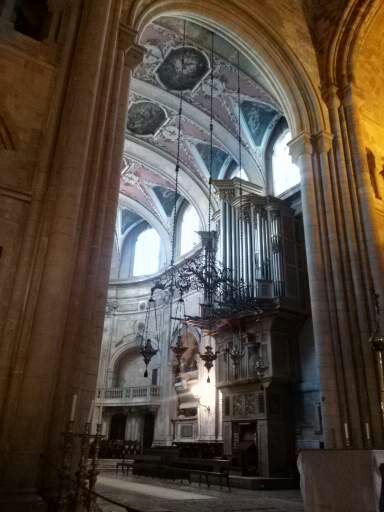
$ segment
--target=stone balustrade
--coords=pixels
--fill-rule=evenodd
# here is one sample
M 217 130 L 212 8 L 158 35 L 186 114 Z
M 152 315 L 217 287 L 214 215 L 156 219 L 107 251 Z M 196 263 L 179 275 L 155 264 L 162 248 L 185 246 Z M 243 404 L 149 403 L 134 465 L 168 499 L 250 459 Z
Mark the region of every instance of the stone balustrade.
M 153 386 L 122 387 L 101 388 L 97 388 L 96 397 L 96 402 L 105 406 L 112 405 L 143 405 L 160 403 L 160 386 Z

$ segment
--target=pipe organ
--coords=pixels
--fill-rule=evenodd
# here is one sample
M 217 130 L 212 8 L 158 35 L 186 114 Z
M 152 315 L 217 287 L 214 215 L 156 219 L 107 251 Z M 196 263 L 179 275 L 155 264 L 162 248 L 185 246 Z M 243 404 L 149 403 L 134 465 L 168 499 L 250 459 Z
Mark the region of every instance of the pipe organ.
M 231 270 L 233 279 L 240 281 L 246 286 L 247 292 L 251 297 L 285 297 L 300 303 L 303 301 L 302 258 L 303 243 L 300 234 L 300 226 L 291 208 L 284 201 L 274 197 L 262 195 L 259 186 L 237 179 L 233 180 L 217 180 L 213 182 L 220 198 L 220 237 L 219 258 L 223 267 Z

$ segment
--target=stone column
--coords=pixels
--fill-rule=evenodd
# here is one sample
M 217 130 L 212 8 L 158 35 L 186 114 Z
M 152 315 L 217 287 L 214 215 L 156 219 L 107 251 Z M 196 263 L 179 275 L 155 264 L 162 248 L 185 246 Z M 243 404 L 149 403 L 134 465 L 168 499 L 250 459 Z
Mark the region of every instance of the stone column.
M 352 445 L 359 447 L 363 446 L 361 408 L 365 408 L 367 397 L 360 396 L 364 387 L 363 378 L 356 362 L 360 355 L 354 339 L 358 334 L 358 327 L 353 323 L 354 317 L 348 313 L 354 309 L 353 292 L 348 284 L 349 276 L 349 265 L 348 256 L 345 250 L 342 228 L 339 223 L 340 209 L 337 192 L 333 185 L 335 169 L 329 162 L 329 154 L 332 147 L 332 135 L 322 132 L 314 136 L 314 146 L 316 150 L 317 163 L 317 198 L 320 226 L 323 241 L 322 245 L 324 269 L 327 277 L 327 292 L 329 308 L 331 317 L 332 333 L 339 386 L 339 400 L 344 428 L 344 441 L 346 446 Z
M 372 331 L 374 323 L 374 318 L 372 295 L 372 280 L 375 284 L 376 291 L 381 294 L 381 304 L 384 304 L 384 270 L 383 247 L 380 247 L 380 228 L 375 211 L 373 193 L 370 182 L 365 152 L 363 148 L 363 139 L 360 133 L 360 120 L 359 111 L 362 105 L 356 92 L 350 85 L 339 92 L 335 86 L 331 85 L 326 92 L 325 96 L 327 100 L 334 137 L 333 151 L 340 187 L 345 192 L 339 195 L 343 210 L 343 225 L 346 231 L 345 242 L 348 259 L 349 267 L 347 274 L 347 280 L 356 320 L 353 329 L 360 370 L 363 374 L 360 378 L 360 388 L 363 394 L 361 398 L 362 409 L 363 435 L 367 447 L 371 446 L 372 439 L 369 430 L 373 430 L 373 442 L 375 447 L 381 447 L 383 443 L 384 412 L 383 399 L 384 394 L 382 369 L 380 365 L 378 376 L 375 373 L 371 348 L 367 342 Z M 378 396 L 377 380 L 379 378 L 382 398 Z M 382 307 L 382 329 L 384 324 Z
M 326 447 L 331 448 L 342 447 L 342 422 L 340 414 L 340 406 L 338 396 L 338 385 L 336 373 L 334 348 L 332 341 L 332 336 L 329 328 L 330 320 L 328 305 L 328 299 L 325 287 L 326 282 L 323 261 L 321 233 L 319 228 L 320 222 L 317 209 L 317 199 L 314 172 L 312 161 L 312 143 L 308 134 L 303 133 L 290 143 L 290 151 L 293 158 L 300 168 L 301 178 L 302 203 L 308 272 L 314 332 L 319 362 L 321 393 L 321 401 L 323 418 L 324 438 Z
M 371 269 L 372 277 L 376 285 L 377 291 L 381 297 L 382 310 L 381 313 L 381 327 L 384 328 L 384 247 L 380 243 L 380 234 L 382 227 L 379 223 L 374 204 L 372 189 L 370 183 L 369 172 L 364 150 L 363 137 L 361 133 L 361 125 L 359 113 L 363 109 L 364 105 L 359 96 L 357 88 L 349 84 L 339 93 L 341 100 L 341 104 L 342 128 L 344 137 L 349 136 L 350 140 L 348 150 L 351 160 L 351 164 L 354 168 L 355 172 L 354 174 L 355 184 L 357 188 L 358 204 L 362 218 L 364 228 L 365 242 L 367 246 L 367 253 Z
M 130 72 L 130 60 L 125 58 L 130 47 L 136 55 L 143 52 L 134 44 L 135 33 L 129 29 L 129 47 L 123 45 L 118 35 L 122 3 L 118 0 L 105 0 L 98 2 L 86 0 L 79 29 L 73 35 L 76 44 L 70 65 L 70 75 L 65 82 L 63 110 L 51 114 L 57 117 L 58 133 L 50 148 L 54 156 L 49 172 L 47 193 L 42 195 L 42 215 L 36 237 L 40 236 L 36 250 L 44 264 L 33 269 L 32 282 L 36 283 L 37 296 L 28 297 L 27 308 L 33 309 L 22 331 L 13 365 L 18 369 L 10 381 L 2 422 L 1 442 L 0 509 L 15 510 L 15 500 L 30 500 L 28 511 L 41 504 L 36 500 L 38 476 L 43 487 L 52 487 L 52 469 L 48 469 L 48 463 L 58 464 L 60 457 L 60 435 L 68 418 L 72 392 L 78 393 L 76 430 L 84 423 L 94 393 L 103 320 L 116 209 Z
M 56 43 L 57 38 L 59 30 L 60 23 L 63 13 L 65 0 L 49 0 L 48 5 L 49 11 L 51 15 L 48 35 L 46 41 L 52 44 Z

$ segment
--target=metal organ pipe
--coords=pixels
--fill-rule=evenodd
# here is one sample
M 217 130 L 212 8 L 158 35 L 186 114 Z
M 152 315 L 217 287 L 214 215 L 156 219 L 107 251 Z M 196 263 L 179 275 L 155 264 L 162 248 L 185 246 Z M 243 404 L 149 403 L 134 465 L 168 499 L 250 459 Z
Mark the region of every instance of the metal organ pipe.
M 243 280 L 248 294 L 252 296 L 258 294 L 258 280 L 271 280 L 274 284 L 274 293 L 279 296 L 284 295 L 285 274 L 284 270 L 282 234 L 283 228 L 283 215 L 285 211 L 279 201 L 272 198 L 263 198 L 259 196 L 249 201 L 245 200 L 239 205 L 233 206 L 231 201 L 232 195 L 225 190 L 221 198 L 220 209 L 221 214 L 220 221 L 221 251 L 220 257 L 223 267 L 231 269 L 233 280 Z
M 253 254 L 252 245 L 252 228 L 250 218 L 249 219 L 247 223 L 247 244 L 246 248 L 247 256 L 247 271 L 248 277 L 249 295 L 253 295 L 253 284 L 252 261 Z
M 263 279 L 264 275 L 263 268 L 264 254 L 263 250 L 262 233 L 262 227 L 261 214 L 259 208 L 257 208 L 256 213 L 257 235 L 256 233 L 257 247 L 258 256 L 257 267 L 257 279 Z
M 276 238 L 277 248 L 278 251 L 276 255 L 278 269 L 279 291 L 279 295 L 285 295 L 284 284 L 285 279 L 284 278 L 284 268 L 282 259 L 283 255 L 282 250 L 282 219 L 280 211 L 276 211 L 276 232 L 277 240 Z
M 255 244 L 255 223 L 254 214 L 255 214 L 253 205 L 251 205 L 250 220 L 250 268 L 251 290 L 251 294 L 254 295 L 255 279 L 255 251 L 256 253 Z
M 237 208 L 233 208 L 233 253 L 234 257 L 233 274 L 235 280 L 237 280 L 239 276 L 238 275 L 238 271 L 239 267 L 238 262 L 238 248 L 239 250 L 238 241 L 238 212 Z
M 227 220 L 228 227 L 227 232 L 227 246 L 228 254 L 227 258 L 228 267 L 233 270 L 233 214 L 232 207 L 228 202 L 227 204 L 227 213 L 228 211 Z
M 222 198 L 221 203 L 221 215 L 220 224 L 221 230 L 220 228 L 221 242 L 221 260 L 223 267 L 227 267 L 227 212 L 226 203 Z
M 247 286 L 247 290 L 249 290 L 249 280 L 248 263 L 249 259 L 248 240 L 248 227 L 247 216 L 245 211 L 243 211 L 242 219 L 243 225 L 243 264 L 244 279 L 245 281 Z

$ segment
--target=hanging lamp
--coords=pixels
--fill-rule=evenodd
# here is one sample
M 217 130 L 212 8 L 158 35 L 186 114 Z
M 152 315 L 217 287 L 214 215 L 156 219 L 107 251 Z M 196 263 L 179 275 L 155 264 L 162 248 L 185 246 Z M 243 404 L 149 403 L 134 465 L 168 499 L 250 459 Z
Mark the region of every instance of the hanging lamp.
M 157 317 L 156 308 L 156 303 L 152 292 L 149 300 L 146 312 L 144 331 L 141 340 L 139 351 L 144 360 L 145 368 L 144 377 L 148 377 L 148 366 L 153 358 L 159 351 L 159 338 Z M 154 333 L 151 337 L 151 326 L 155 327 L 154 328 Z
M 176 342 L 172 344 L 170 348 L 174 355 L 176 360 L 175 373 L 176 377 L 180 376 L 181 370 L 181 366 L 182 358 L 184 354 L 188 349 L 188 347 L 184 346 L 184 342 L 183 338 L 187 331 L 186 324 L 183 320 L 185 317 L 185 305 L 184 300 L 182 294 L 177 302 L 176 311 L 175 317 L 170 319 L 177 322 L 176 327 L 173 331 L 173 338 L 176 337 Z

